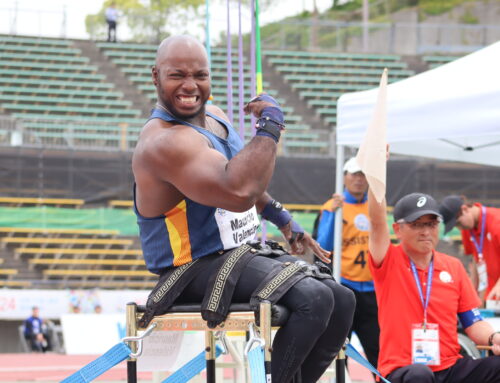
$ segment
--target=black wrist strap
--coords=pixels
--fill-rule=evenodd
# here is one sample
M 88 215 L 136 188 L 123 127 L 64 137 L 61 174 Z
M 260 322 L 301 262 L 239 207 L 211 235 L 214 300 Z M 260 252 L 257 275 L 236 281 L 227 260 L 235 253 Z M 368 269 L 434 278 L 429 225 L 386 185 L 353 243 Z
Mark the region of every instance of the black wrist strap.
M 492 346 L 493 344 L 493 339 L 496 334 L 500 334 L 500 331 L 496 331 L 494 332 L 489 336 L 488 341 L 489 346 Z
M 257 120 L 257 122 L 256 127 L 257 131 L 264 131 L 272 135 L 276 140 L 278 142 L 280 138 L 281 134 L 281 130 L 283 130 L 285 126 L 276 121 L 271 119 L 268 117 L 261 117 L 261 118 Z

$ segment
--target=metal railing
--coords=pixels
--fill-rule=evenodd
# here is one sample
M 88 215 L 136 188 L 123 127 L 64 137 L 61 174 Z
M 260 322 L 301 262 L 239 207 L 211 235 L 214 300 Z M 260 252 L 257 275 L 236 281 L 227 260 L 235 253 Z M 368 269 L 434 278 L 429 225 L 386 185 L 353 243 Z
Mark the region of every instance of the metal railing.
M 0 145 L 14 147 L 18 146 L 27 147 L 63 149 L 72 149 L 106 151 L 131 151 L 135 147 L 142 125 L 134 125 L 123 122 L 119 123 L 102 121 L 96 122 L 66 119 L 18 119 L 8 116 L 0 116 Z

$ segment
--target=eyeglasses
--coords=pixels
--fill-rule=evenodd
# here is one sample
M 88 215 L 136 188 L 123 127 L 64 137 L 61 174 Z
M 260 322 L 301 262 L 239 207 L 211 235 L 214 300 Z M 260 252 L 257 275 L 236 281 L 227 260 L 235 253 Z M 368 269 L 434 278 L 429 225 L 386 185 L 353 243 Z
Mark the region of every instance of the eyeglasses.
M 439 220 L 432 220 L 434 221 L 420 222 L 417 221 L 413 222 L 402 222 L 398 221 L 398 223 L 403 223 L 409 226 L 411 229 L 416 230 L 421 230 L 425 228 L 432 229 L 433 229 L 437 228 L 440 222 Z

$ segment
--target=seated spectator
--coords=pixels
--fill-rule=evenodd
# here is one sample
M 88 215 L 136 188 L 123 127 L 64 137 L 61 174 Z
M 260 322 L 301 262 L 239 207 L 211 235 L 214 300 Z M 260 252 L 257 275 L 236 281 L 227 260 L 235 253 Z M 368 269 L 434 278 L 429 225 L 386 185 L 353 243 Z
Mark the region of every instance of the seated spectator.
M 32 309 L 32 315 L 24 321 L 24 334 L 25 338 L 29 343 L 32 351 L 39 352 L 44 352 L 49 351 L 50 347 L 48 339 L 47 327 L 39 316 L 39 309 L 36 305 Z

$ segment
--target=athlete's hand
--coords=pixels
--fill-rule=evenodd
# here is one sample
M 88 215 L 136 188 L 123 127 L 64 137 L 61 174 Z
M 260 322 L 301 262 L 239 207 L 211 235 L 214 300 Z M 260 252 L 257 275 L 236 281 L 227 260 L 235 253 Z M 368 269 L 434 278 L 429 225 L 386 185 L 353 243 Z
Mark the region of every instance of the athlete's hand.
M 494 355 L 500 355 L 500 344 L 493 344 L 491 351 L 492 351 Z
M 292 225 L 290 221 L 288 224 L 284 226 L 279 229 L 282 233 L 285 238 L 289 243 L 291 248 L 291 253 L 295 255 L 304 255 L 308 250 L 315 254 L 319 259 L 325 263 L 330 263 L 331 261 L 330 256 L 331 258 L 330 252 L 325 250 L 306 232 L 301 233 L 298 235 L 292 231 Z
M 244 113 L 248 114 L 252 113 L 256 118 L 260 118 L 264 109 L 267 107 L 272 107 L 277 108 L 281 110 L 279 103 L 273 98 L 265 93 L 261 93 L 248 102 L 244 107 Z

